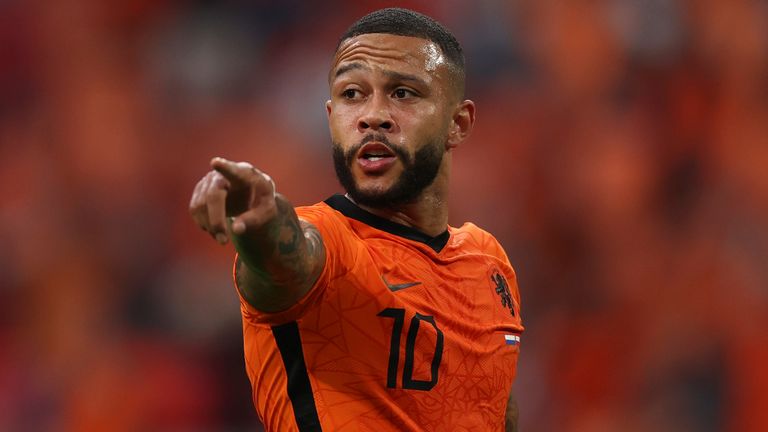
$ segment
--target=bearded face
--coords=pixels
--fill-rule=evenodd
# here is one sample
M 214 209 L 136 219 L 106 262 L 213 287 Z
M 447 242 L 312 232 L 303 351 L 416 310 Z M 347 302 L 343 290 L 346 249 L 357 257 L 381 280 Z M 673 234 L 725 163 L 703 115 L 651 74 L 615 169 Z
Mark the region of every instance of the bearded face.
M 438 46 L 433 42 L 420 38 L 387 34 L 363 34 L 349 39 L 340 45 L 329 75 L 330 97 L 326 104 L 332 143 L 335 170 L 341 184 L 356 203 L 370 207 L 388 208 L 411 204 L 441 180 L 441 173 L 447 172 L 448 153 L 464 139 L 473 121 L 474 105 L 469 101 L 461 101 L 453 70 L 445 61 Z
M 409 204 L 419 197 L 423 190 L 433 183 L 438 173 L 444 154 L 444 145 L 435 140 L 422 146 L 414 153 L 410 153 L 405 149 L 390 142 L 384 134 L 372 134 L 366 136 L 363 140 L 344 151 L 341 145 L 334 143 L 333 148 L 333 157 L 336 174 L 341 184 L 353 200 L 360 204 L 375 207 L 394 207 L 404 204 Z M 388 187 L 361 187 L 356 181 L 352 171 L 352 167 L 360 156 L 360 149 L 370 142 L 375 142 L 385 145 L 399 160 L 402 165 L 400 176 Z

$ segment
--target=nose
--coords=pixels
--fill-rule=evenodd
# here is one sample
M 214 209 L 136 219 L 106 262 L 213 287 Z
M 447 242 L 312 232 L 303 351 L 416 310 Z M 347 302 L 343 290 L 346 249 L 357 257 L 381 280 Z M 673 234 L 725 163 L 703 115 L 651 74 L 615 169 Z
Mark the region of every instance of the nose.
M 382 129 L 386 131 L 391 131 L 394 127 L 394 122 L 387 106 L 387 101 L 380 97 L 372 97 L 366 105 L 358 120 L 358 130 L 363 133 L 373 131 L 378 131 Z

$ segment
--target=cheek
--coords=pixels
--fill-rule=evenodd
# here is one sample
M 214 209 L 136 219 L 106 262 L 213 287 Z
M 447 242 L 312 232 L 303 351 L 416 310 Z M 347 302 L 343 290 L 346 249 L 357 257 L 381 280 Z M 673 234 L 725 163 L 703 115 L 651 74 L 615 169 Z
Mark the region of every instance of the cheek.
M 328 117 L 329 125 L 331 132 L 338 135 L 351 128 L 356 128 L 356 123 L 354 114 L 348 109 L 339 109 L 337 106 Z
M 439 109 L 434 106 L 429 106 L 421 108 L 418 113 L 403 116 L 401 123 L 403 130 L 410 130 L 412 135 L 419 138 L 432 137 L 438 135 L 442 135 L 447 128 L 447 124 L 444 117 Z
M 338 113 L 332 113 L 328 119 L 328 123 L 331 135 L 333 141 L 338 142 L 343 135 L 342 133 L 343 131 L 342 123 L 343 119 L 340 117 Z
M 437 117 L 438 111 L 436 106 L 434 105 L 428 105 L 420 110 L 422 114 L 423 114 L 425 118 L 433 119 L 433 118 Z

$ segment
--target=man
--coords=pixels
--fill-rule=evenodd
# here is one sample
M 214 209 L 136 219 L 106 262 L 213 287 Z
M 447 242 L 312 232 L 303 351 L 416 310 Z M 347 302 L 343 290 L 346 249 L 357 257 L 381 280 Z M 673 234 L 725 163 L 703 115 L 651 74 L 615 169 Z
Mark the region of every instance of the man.
M 241 299 L 247 372 L 252 383 L 254 404 L 265 427 L 271 431 L 499 431 L 516 429 L 517 408 L 511 394 L 522 330 L 515 274 L 501 246 L 491 235 L 468 222 L 460 228 L 448 227 L 447 194 L 452 151 L 469 136 L 475 117 L 475 103 L 464 99 L 464 60 L 458 41 L 432 18 L 404 9 L 383 9 L 361 18 L 341 37 L 329 76 L 331 98 L 326 104 L 336 172 L 347 194 L 334 196 L 322 203 L 296 209 L 278 192 L 269 176 L 246 163 L 213 158 L 211 171 L 197 184 L 189 207 L 195 221 L 222 244 L 231 240 L 237 252 L 234 276 Z

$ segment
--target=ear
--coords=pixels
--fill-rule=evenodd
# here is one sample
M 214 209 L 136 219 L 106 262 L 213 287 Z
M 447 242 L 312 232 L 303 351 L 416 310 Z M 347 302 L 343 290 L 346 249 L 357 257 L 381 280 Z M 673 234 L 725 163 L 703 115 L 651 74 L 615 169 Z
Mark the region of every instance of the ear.
M 327 116 L 330 117 L 332 111 L 331 100 L 327 100 L 325 104 L 326 110 L 327 112 Z
M 447 149 L 457 148 L 470 134 L 473 128 L 475 117 L 475 105 L 473 101 L 469 100 L 464 100 L 463 102 L 459 103 L 455 110 L 449 127 L 447 144 L 446 145 Z

